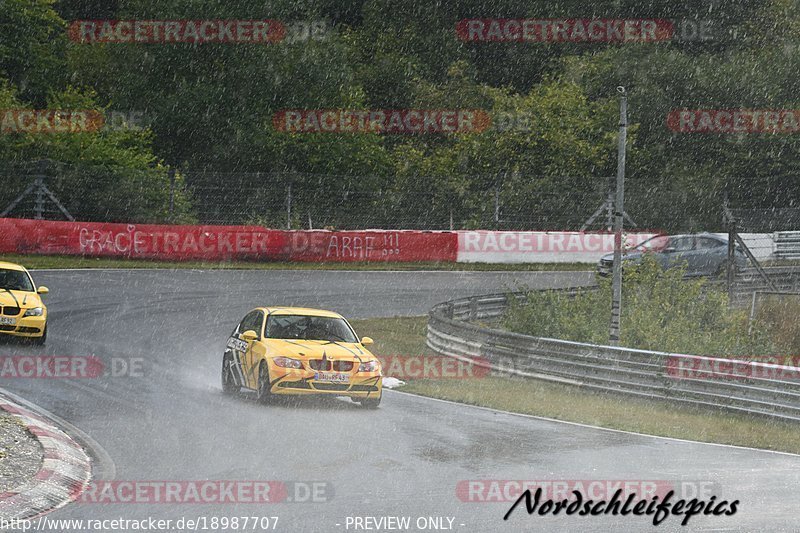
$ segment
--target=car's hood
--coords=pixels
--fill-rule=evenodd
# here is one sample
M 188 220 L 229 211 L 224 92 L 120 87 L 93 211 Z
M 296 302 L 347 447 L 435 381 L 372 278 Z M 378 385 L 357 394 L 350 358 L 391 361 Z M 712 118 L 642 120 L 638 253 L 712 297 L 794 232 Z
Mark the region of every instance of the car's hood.
M 41 307 L 42 303 L 39 295 L 33 292 L 0 289 L 0 306 L 8 306 L 28 308 Z
M 314 359 L 321 358 L 324 354 L 328 360 L 342 360 L 353 361 L 374 359 L 374 355 L 357 343 L 347 343 L 341 342 L 333 343 L 325 341 L 291 340 L 273 339 L 264 339 L 270 354 L 302 359 Z

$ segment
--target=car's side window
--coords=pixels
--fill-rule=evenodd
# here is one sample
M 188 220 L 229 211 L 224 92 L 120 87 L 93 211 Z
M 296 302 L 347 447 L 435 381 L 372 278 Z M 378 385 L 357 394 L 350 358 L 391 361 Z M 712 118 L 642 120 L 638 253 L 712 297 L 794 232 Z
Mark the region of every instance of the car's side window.
M 724 244 L 720 241 L 706 237 L 702 237 L 697 239 L 696 249 L 701 250 L 708 250 L 720 247 Z
M 684 252 L 692 250 L 693 246 L 693 237 L 679 237 L 671 240 L 670 246 L 677 252 Z
M 237 328 L 235 334 L 240 334 L 248 330 L 252 330 L 256 332 L 259 337 L 261 337 L 261 333 L 263 321 L 263 312 L 259 311 L 254 311 L 246 315 Z
M 247 325 L 247 329 L 255 331 L 259 338 L 261 337 L 263 319 L 263 315 L 261 311 L 255 311 L 250 315 L 250 319 Z
M 265 316 L 262 311 L 258 311 L 258 319 L 255 325 L 256 329 L 255 328 L 260 340 L 263 336 L 262 334 L 265 326 Z

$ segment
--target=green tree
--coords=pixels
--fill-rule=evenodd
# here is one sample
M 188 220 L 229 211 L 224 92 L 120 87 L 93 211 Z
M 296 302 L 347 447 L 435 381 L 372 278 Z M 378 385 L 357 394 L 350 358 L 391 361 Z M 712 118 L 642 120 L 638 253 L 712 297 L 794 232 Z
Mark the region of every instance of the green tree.
M 47 95 L 51 90 L 59 90 L 65 81 L 65 61 L 64 57 L 66 45 L 65 23 L 53 9 L 56 0 L 3 0 L 0 12 L 0 78 L 5 78 L 16 88 L 21 99 L 39 106 L 44 103 Z
M 33 132 L 0 135 L 0 157 L 13 169 L 24 163 L 22 172 L 9 172 L 4 178 L 6 186 L 0 189 L 0 204 L 5 206 L 28 185 L 34 170 L 30 163 L 42 159 L 56 162 L 47 185 L 75 217 L 82 220 L 154 222 L 168 220 L 169 194 L 169 182 L 166 169 L 152 151 L 152 132 L 123 129 L 108 129 L 95 132 L 73 133 L 49 133 Z M 63 92 L 51 94 L 46 103 L 46 109 L 104 111 L 95 103 L 93 94 L 68 88 Z M 175 220 L 191 220 L 189 202 L 182 192 L 182 177 L 177 177 L 178 192 L 175 199 Z M 0 109 L 25 108 L 8 84 L 0 86 Z

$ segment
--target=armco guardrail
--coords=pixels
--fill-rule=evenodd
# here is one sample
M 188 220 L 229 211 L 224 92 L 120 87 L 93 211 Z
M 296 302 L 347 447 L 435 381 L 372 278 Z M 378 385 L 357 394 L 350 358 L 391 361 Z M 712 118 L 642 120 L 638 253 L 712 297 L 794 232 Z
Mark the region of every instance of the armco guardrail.
M 800 231 L 782 231 L 780 232 L 775 232 L 773 239 L 775 244 L 775 250 L 774 254 L 777 259 L 800 259 Z
M 767 282 L 755 269 L 748 269 L 738 273 L 735 280 L 732 297 L 732 304 L 737 305 L 744 305 L 749 304 L 752 293 L 775 290 L 783 292 L 800 292 L 800 267 L 796 266 L 785 266 L 781 267 L 769 267 L 764 269 L 767 276 L 774 286 L 774 290 Z
M 624 394 L 645 398 L 665 400 L 685 405 L 710 407 L 728 411 L 800 422 L 800 368 L 745 361 L 736 362 L 739 374 L 731 378 L 708 377 L 696 372 L 681 373 L 681 369 L 718 368 L 732 365 L 732 360 L 613 347 L 529 336 L 483 326 L 470 322 L 475 320 L 490 321 L 501 316 L 508 306 L 509 298 L 525 299 L 523 293 L 485 295 L 445 302 L 434 307 L 429 314 L 427 345 L 439 354 L 463 360 L 480 359 L 480 364 L 489 366 L 496 372 L 576 385 L 589 390 Z M 577 289 L 567 289 L 561 291 L 569 295 Z

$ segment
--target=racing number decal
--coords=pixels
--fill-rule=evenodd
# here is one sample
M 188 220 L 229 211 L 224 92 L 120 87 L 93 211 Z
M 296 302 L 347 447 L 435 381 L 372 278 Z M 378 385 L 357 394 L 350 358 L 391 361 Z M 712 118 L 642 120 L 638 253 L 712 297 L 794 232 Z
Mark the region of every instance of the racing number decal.
M 226 345 L 231 350 L 234 357 L 234 361 L 233 363 L 236 368 L 241 381 L 240 386 L 250 387 L 245 374 L 246 370 L 244 363 L 245 358 L 244 356 L 248 348 L 248 343 L 234 336 L 230 336 Z
M 254 352 L 255 341 L 249 343 L 244 340 L 246 347 L 243 356 L 243 360 L 245 361 L 246 373 L 246 378 L 250 387 L 254 390 L 258 388 L 258 369 L 256 364 L 257 358 Z
M 235 337 L 230 337 L 227 344 L 227 347 L 240 352 L 245 352 L 248 346 L 247 342 L 242 340 Z
M 252 356 L 253 343 L 249 343 L 241 339 L 237 339 L 240 347 L 239 352 L 243 367 L 243 371 L 245 379 L 245 386 L 252 389 L 257 389 L 257 377 L 254 366 L 252 363 L 252 357 L 248 357 L 248 354 Z

